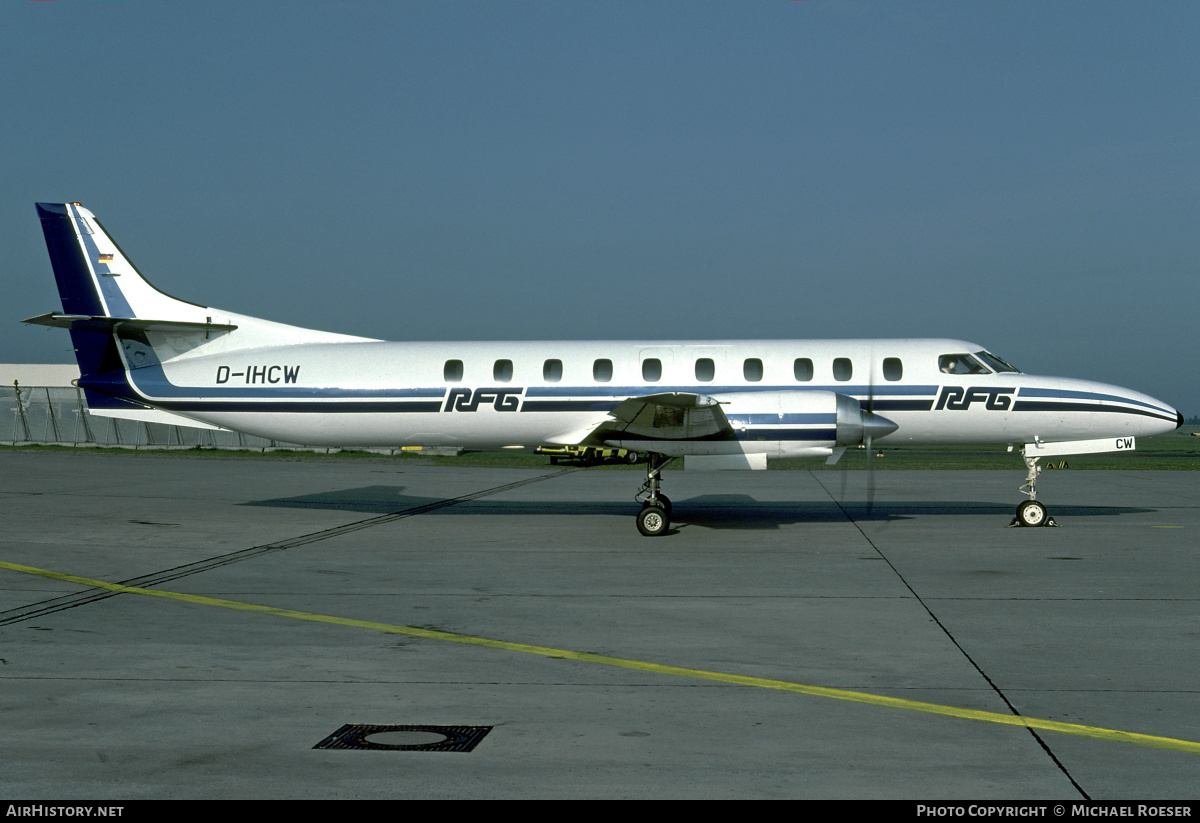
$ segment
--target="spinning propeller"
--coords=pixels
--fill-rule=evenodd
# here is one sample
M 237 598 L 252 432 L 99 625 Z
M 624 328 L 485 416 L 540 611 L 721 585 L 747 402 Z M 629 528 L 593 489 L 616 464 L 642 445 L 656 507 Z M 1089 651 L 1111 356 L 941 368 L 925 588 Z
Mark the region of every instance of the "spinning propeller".
M 869 363 L 867 394 L 865 409 L 860 401 L 852 400 L 857 408 L 859 425 L 861 426 L 861 442 L 866 450 L 867 494 L 867 513 L 870 514 L 873 508 L 875 493 L 874 469 L 872 465 L 874 457 L 873 442 L 874 438 L 881 437 L 894 431 L 898 428 L 897 424 L 882 416 L 875 414 L 874 365 L 874 356 L 872 351 Z M 841 498 L 845 500 L 846 480 L 843 473 Z

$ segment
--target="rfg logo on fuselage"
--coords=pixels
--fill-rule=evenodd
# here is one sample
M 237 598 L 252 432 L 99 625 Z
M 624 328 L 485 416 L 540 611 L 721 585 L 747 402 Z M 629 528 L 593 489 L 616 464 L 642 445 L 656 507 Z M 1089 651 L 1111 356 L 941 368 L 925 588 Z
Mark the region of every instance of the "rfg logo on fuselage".
M 519 410 L 520 398 L 524 388 L 479 388 L 474 390 L 467 388 L 453 388 L 449 392 L 443 411 L 448 412 L 475 412 L 481 404 L 491 402 L 494 410 L 501 412 L 514 412 Z
M 1015 392 L 1015 388 L 975 387 L 969 389 L 953 386 L 943 387 L 934 410 L 968 410 L 973 402 L 985 401 L 985 407 L 989 410 L 1009 410 L 1012 398 L 1008 396 Z

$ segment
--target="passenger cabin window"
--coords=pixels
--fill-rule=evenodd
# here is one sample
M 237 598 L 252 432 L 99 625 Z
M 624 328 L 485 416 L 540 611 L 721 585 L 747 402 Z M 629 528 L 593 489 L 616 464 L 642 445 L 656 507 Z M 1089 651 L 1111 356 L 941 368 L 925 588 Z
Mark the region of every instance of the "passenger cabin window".
M 495 361 L 493 372 L 493 377 L 496 382 L 507 382 L 511 381 L 513 373 L 513 364 L 511 360 L 503 359 Z
M 593 365 L 593 378 L 598 382 L 607 382 L 611 381 L 613 372 L 613 365 L 611 359 L 596 359 Z
M 544 362 L 543 371 L 543 377 L 546 382 L 559 382 L 562 377 L 563 365 L 561 360 L 555 359 L 549 359 Z
M 451 382 L 461 381 L 463 377 L 463 362 L 460 360 L 447 360 L 444 366 L 444 380 Z
M 695 375 L 697 380 L 705 382 L 711 382 L 715 376 L 715 364 L 713 359 L 709 358 L 698 358 L 695 364 Z
M 797 358 L 794 362 L 794 376 L 797 381 L 804 382 L 812 381 L 814 374 L 814 370 L 813 361 L 808 358 Z
M 898 358 L 891 357 L 883 359 L 883 375 L 885 380 L 890 381 L 898 381 L 902 379 L 903 375 L 903 368 L 901 360 Z
M 743 369 L 744 378 L 748 381 L 753 382 L 761 381 L 763 377 L 763 364 L 760 358 L 748 358 L 744 360 Z
M 965 375 L 986 374 L 990 373 L 983 365 L 970 354 L 964 353 L 960 354 L 946 354 L 939 357 L 938 362 L 939 370 L 945 374 L 958 375 Z
M 656 382 L 660 380 L 662 375 L 662 365 L 660 360 L 656 358 L 648 358 L 642 361 L 642 378 L 647 382 Z
M 833 374 L 835 380 L 843 382 L 851 380 L 853 373 L 852 361 L 848 358 L 835 358 L 833 362 Z

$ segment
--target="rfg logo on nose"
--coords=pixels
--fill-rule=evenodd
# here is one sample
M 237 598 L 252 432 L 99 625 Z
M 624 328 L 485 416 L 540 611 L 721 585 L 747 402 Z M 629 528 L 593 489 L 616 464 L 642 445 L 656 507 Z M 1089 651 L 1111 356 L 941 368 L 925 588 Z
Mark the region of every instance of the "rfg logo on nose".
M 1011 397 L 1007 396 L 1014 392 L 1016 388 L 975 387 L 965 391 L 963 387 L 945 386 L 942 390 L 934 410 L 967 410 L 973 402 L 985 401 L 987 410 L 1009 410 L 1011 403 Z
M 468 388 L 455 388 L 450 390 L 443 411 L 472 412 L 476 411 L 481 403 L 491 402 L 494 410 L 502 412 L 511 412 L 518 411 L 523 388 L 481 388 L 473 390 Z

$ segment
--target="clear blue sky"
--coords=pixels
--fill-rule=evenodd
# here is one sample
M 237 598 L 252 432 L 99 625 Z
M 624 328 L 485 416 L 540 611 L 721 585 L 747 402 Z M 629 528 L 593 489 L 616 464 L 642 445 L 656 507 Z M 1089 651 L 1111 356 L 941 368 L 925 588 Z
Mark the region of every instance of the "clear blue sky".
M 4 261 L 0 362 L 68 362 L 72 356 L 66 333 L 19 324 L 22 318 L 60 308 L 33 203 L 78 200 L 95 212 L 152 283 L 184 299 L 300 325 L 391 339 L 961 337 L 984 345 L 1029 372 L 1099 379 L 1148 392 L 1192 415 L 1200 413 L 1200 372 L 1195 365 L 1200 263 L 1200 3 L 1190 0 L 1138 2 L 764 0 L 753 2 L 153 2 L 138 0 L 5 1 L 0 8 L 0 222 Z

